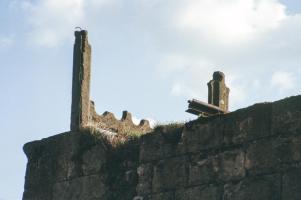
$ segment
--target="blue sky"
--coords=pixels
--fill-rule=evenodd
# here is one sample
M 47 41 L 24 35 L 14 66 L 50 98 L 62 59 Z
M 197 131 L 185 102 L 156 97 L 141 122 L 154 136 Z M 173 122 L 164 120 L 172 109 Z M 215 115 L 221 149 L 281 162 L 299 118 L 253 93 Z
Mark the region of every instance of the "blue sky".
M 272 101 L 301 93 L 301 2 L 294 0 L 166 0 L 63 0 L 1 0 L 0 5 L 0 56 L 1 60 L 0 73 L 0 87 L 2 94 L 0 101 L 1 118 L 0 129 L 2 136 L 0 143 L 0 154 L 2 161 L 0 168 L 0 200 L 19 200 L 22 196 L 26 164 L 27 160 L 22 150 L 23 143 L 43 138 L 69 130 L 71 101 L 71 88 L 73 33 L 77 25 L 88 30 L 90 42 L 92 46 L 92 74 L 91 97 L 95 102 L 98 113 L 109 111 L 120 117 L 122 110 L 129 110 L 137 119 L 148 118 L 160 123 L 175 121 L 185 121 L 196 118 L 184 112 L 187 106 L 187 100 L 193 98 L 207 100 L 207 84 L 214 70 L 225 71 L 227 83 L 230 87 L 230 109 L 234 110 L 259 102 Z

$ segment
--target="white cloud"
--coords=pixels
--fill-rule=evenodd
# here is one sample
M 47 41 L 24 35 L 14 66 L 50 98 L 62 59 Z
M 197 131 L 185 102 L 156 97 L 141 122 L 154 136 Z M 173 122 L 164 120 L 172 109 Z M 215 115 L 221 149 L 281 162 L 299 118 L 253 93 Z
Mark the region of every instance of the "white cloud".
M 287 91 L 285 90 L 290 90 L 294 89 L 294 88 L 296 84 L 296 78 L 294 74 L 295 73 L 289 72 L 281 71 L 277 71 L 273 73 L 271 80 L 271 84 L 274 88 L 278 88 L 280 92 Z
M 171 94 L 175 96 L 184 96 L 189 98 L 193 98 L 194 97 L 199 96 L 199 94 L 191 88 L 182 83 L 183 84 L 179 83 L 174 83 L 174 85 L 173 85 L 171 90 Z
M 26 14 L 26 18 L 27 22 L 31 27 L 29 34 L 30 41 L 40 46 L 53 47 L 57 46 L 65 40 L 70 38 L 70 34 L 76 27 L 80 27 L 85 28 L 88 24 L 86 20 L 85 16 L 90 10 L 99 8 L 109 2 L 109 0 L 63 0 L 42 0 L 34 2 L 25 1 L 20 4 L 21 7 Z M 12 4 L 15 5 L 16 3 Z
M 243 81 L 243 79 L 237 75 L 231 75 L 227 77 L 226 78 L 226 83 L 227 85 L 230 89 L 229 99 L 230 109 L 232 109 L 234 104 L 235 105 L 240 104 L 240 103 L 245 101 L 247 96 L 247 83 Z
M 183 1 L 179 0 L 169 1 L 163 4 L 158 1 L 143 0 L 145 1 L 132 0 L 126 3 L 130 6 L 125 6 L 121 0 L 43 0 L 35 2 L 26 1 L 21 4 L 27 15 L 27 20 L 32 27 L 31 34 L 31 38 L 38 44 L 48 46 L 55 46 L 70 35 L 70 30 L 72 30 L 77 26 L 83 26 L 84 29 L 93 19 L 87 17 L 87 15 L 96 15 L 102 11 L 99 9 L 108 4 L 120 7 L 120 12 L 128 10 L 135 13 L 130 14 L 137 14 L 135 21 L 139 19 L 141 14 L 144 18 L 138 25 L 148 26 L 148 24 L 159 23 L 157 17 L 167 18 L 163 20 L 165 28 L 170 28 L 177 33 L 183 34 L 191 39 L 212 40 L 211 42 L 218 42 L 232 45 L 236 43 L 245 42 L 258 37 L 262 34 L 275 29 L 279 27 L 284 20 L 288 17 L 285 12 L 286 7 L 277 0 L 233 0 L 229 1 L 211 0 L 191 0 Z M 156 27 L 151 26 L 153 32 L 156 32 Z M 156 12 L 156 16 L 152 15 Z M 152 16 L 144 15 L 148 14 Z
M 25 11 L 27 15 L 27 21 L 31 26 L 31 30 L 29 33 L 30 41 L 35 44 L 43 46 L 50 47 L 56 46 L 70 35 L 70 30 L 74 30 L 75 27 L 80 25 L 84 16 L 83 5 L 83 0 L 42 0 L 34 3 L 32 2 L 23 2 L 22 7 Z
M 198 97 L 202 96 L 207 90 L 206 84 L 209 80 L 207 79 L 212 75 L 212 71 L 215 65 L 210 61 L 203 58 L 194 58 L 186 55 L 176 54 L 166 54 L 161 60 L 159 64 L 157 69 L 159 73 L 164 77 L 172 76 L 176 76 L 176 77 L 171 88 L 171 94 L 175 96 L 183 96 L 187 98 Z
M 285 6 L 277 1 L 275 0 L 233 0 L 229 1 L 211 0 L 188 0 L 179 15 L 178 22 L 179 28 L 188 31 L 190 30 L 197 33 L 202 37 L 206 37 L 209 39 L 213 39 L 223 43 L 230 43 L 243 42 L 254 38 L 258 35 L 270 30 L 277 28 L 281 22 L 287 17 L 285 13 Z
M 0 48 L 3 48 L 12 46 L 14 43 L 14 38 L 11 36 L 6 37 L 8 36 L 2 36 L 4 37 L 0 37 Z

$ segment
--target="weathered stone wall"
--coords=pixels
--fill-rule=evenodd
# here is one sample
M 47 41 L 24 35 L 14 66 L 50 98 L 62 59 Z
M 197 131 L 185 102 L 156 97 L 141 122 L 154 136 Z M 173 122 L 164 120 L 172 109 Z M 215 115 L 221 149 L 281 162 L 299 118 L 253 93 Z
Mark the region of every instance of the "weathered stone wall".
M 98 200 L 112 199 L 117 200 L 203 200 L 301 200 L 301 95 L 272 103 L 259 104 L 227 114 L 193 121 L 179 127 L 173 127 L 169 126 L 158 128 L 153 132 L 114 148 L 104 140 L 88 132 L 84 133 L 71 132 L 62 134 L 39 141 L 32 142 L 25 145 L 24 149 L 28 159 L 24 196 L 23 200 L 59 200 L 63 199 Z
M 25 180 L 25 188 L 23 196 L 23 200 L 96 200 L 131 199 L 136 194 L 135 189 L 137 182 L 136 170 L 138 165 L 139 151 L 137 140 L 132 140 L 129 142 L 113 148 L 106 140 L 92 131 L 87 130 L 83 132 L 67 132 L 39 141 L 30 142 L 24 145 L 24 151 L 28 157 L 28 161 Z

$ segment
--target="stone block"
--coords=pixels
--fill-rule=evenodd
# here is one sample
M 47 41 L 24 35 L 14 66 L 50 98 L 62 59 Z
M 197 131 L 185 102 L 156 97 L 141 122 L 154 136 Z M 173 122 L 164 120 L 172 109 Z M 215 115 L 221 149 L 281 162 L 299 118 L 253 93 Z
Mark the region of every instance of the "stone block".
M 98 175 L 93 175 L 91 176 L 87 176 L 81 177 L 68 181 L 61 182 L 57 183 L 55 183 L 53 187 L 52 198 L 56 200 L 67 200 L 65 199 L 72 200 L 105 200 L 109 198 L 108 195 L 108 189 L 103 179 Z
M 273 138 L 257 141 L 249 145 L 247 149 L 245 167 L 252 174 L 269 173 L 275 171 L 279 171 L 295 162 L 301 161 L 301 136 L 294 136 L 287 138 L 278 136 Z
M 28 162 L 27 167 L 25 179 L 25 184 L 24 188 L 25 190 L 24 195 L 24 199 L 30 199 L 34 197 L 41 197 L 45 195 L 50 195 L 51 191 L 50 187 L 48 186 L 52 184 L 54 178 L 53 176 L 55 168 L 54 167 L 53 163 L 54 163 L 52 158 L 50 157 L 46 157 L 42 156 L 34 160 L 30 160 L 32 161 Z
M 129 170 L 125 172 L 125 178 L 128 185 L 136 185 L 137 183 L 138 176 L 136 170 Z
M 220 116 L 208 121 L 210 120 L 199 120 L 189 124 L 187 126 L 183 131 L 183 139 L 185 147 L 187 152 L 198 152 L 202 150 L 206 150 L 208 149 L 220 147 L 222 145 L 223 135 L 223 118 L 224 117 Z
M 244 163 L 245 165 L 245 153 L 241 150 L 236 150 L 232 151 L 227 151 L 219 155 L 219 165 L 221 169 L 220 168 L 219 178 L 224 181 L 235 180 L 240 179 L 244 177 L 246 173 Z
M 193 187 L 176 191 L 175 196 L 175 200 L 220 200 L 222 195 L 222 191 L 220 187 L 212 185 L 208 185 L 206 186 L 201 186 Z
M 244 152 L 239 150 L 235 150 L 231 151 L 227 151 L 223 153 L 207 156 L 203 154 L 191 157 L 191 161 L 189 167 L 189 186 L 204 184 L 217 181 L 226 181 L 242 179 L 245 175 L 245 170 L 244 166 L 245 156 Z
M 149 200 L 174 200 L 174 193 L 172 192 L 166 192 L 164 193 L 154 194 L 149 196 Z
M 164 157 L 163 152 L 163 146 L 164 142 L 161 133 L 152 133 L 154 134 L 149 134 L 142 137 L 140 143 L 140 154 L 139 156 L 140 162 L 147 162 L 157 160 L 163 157 Z
M 72 155 L 69 155 L 63 154 L 56 157 L 55 157 L 54 161 L 53 165 L 54 163 L 55 168 L 53 177 L 55 182 L 58 182 L 67 180 L 81 175 L 80 164 L 72 160 Z
M 37 159 L 37 160 L 28 162 L 26 171 L 25 182 L 23 197 L 23 200 L 29 200 L 40 199 L 51 200 L 51 187 L 53 180 L 54 167 L 53 166 L 53 161 L 51 158 L 42 156 Z
M 218 178 L 218 174 L 220 169 L 218 157 L 217 156 L 203 157 L 205 155 L 196 155 L 198 156 L 193 156 L 191 157 L 191 161 L 189 165 L 189 175 L 188 180 L 189 180 L 188 184 L 192 186 L 195 185 L 204 184 L 214 180 Z
M 282 199 L 285 200 L 297 200 L 301 199 L 301 182 L 300 184 L 301 176 L 301 168 L 297 168 L 293 169 L 290 169 L 284 173 L 282 180 Z
M 255 174 L 266 173 L 274 169 L 275 170 L 278 166 L 279 168 L 280 161 L 278 157 L 277 159 L 277 154 L 275 150 L 276 147 L 274 142 L 269 140 L 261 140 L 253 143 L 249 145 L 247 149 L 245 167 L 251 174 Z
M 46 193 L 45 191 L 41 192 L 38 192 L 34 190 L 30 189 L 25 189 L 23 193 L 23 196 L 22 200 L 53 200 L 51 195 L 52 195 L 51 189 Z
M 140 143 L 140 162 L 148 162 L 162 159 L 177 155 L 178 156 L 184 154 L 185 152 L 184 146 L 181 140 L 182 129 L 179 128 L 177 131 L 168 132 L 164 132 L 164 130 L 162 130 L 163 132 L 158 131 L 150 134 L 145 135 L 141 138 Z
M 291 137 L 290 139 L 290 143 L 289 143 L 291 155 L 289 160 L 286 162 L 292 162 L 301 161 L 301 136 L 297 136 L 295 137 Z
M 294 96 L 296 97 L 292 97 L 281 100 L 273 103 L 272 122 L 272 133 L 275 134 L 281 134 L 288 135 L 297 134 L 301 134 L 301 96 Z
M 256 104 L 250 107 L 243 109 L 230 113 L 225 116 L 224 125 L 224 141 L 223 141 L 225 145 L 232 145 L 244 143 L 244 142 L 253 140 L 271 135 L 271 121 L 272 103 L 263 103 L 261 104 Z
M 66 132 L 54 136 L 37 141 L 31 142 L 24 145 L 23 149 L 26 155 L 29 160 L 34 160 L 41 156 L 48 157 L 55 157 L 63 153 L 66 154 L 73 154 L 78 151 L 79 144 L 78 146 L 81 136 L 81 134 L 77 132 Z M 66 147 L 68 147 L 68 151 L 66 151 Z
M 84 152 L 82 156 L 82 166 L 83 174 L 86 175 L 94 174 L 99 173 L 106 163 L 106 149 L 101 145 L 95 145 L 90 149 Z
M 153 192 L 155 192 L 155 193 L 178 188 L 183 187 L 186 183 L 186 179 L 187 175 L 186 170 L 186 157 L 175 157 L 177 158 L 172 158 L 163 160 L 158 162 L 154 167 L 152 183 Z
M 74 178 L 76 177 L 99 173 L 105 164 L 106 160 L 106 148 L 103 143 L 99 142 L 99 144 L 97 144 L 96 138 L 88 133 L 82 133 L 80 137 L 78 142 L 76 143 L 76 147 L 68 146 L 68 143 L 65 144 L 65 150 L 62 149 L 58 155 L 56 155 L 54 163 L 55 167 L 54 180 L 58 182 Z
M 29 169 L 30 173 L 34 173 L 35 169 L 41 172 L 42 174 L 43 168 L 47 168 L 45 173 L 48 173 L 48 177 L 55 181 L 62 181 L 74 177 L 78 176 L 82 173 L 77 168 L 81 166 L 73 160 L 74 157 L 80 149 L 80 141 L 83 136 L 79 133 L 75 132 L 67 132 L 38 141 L 32 142 L 24 145 L 24 151 L 28 158 L 29 166 L 34 166 Z M 46 175 L 42 175 L 45 177 L 42 179 L 46 179 Z M 37 175 L 33 177 L 38 177 Z
M 132 199 L 135 200 L 146 200 L 144 197 L 140 196 L 136 196 Z
M 141 164 L 137 169 L 138 179 L 138 183 L 136 189 L 138 195 L 142 195 L 149 194 L 152 192 L 152 182 L 153 172 L 153 168 L 152 164 Z
M 274 174 L 276 175 L 271 175 L 259 177 L 254 177 L 246 179 L 243 180 L 237 183 L 229 183 L 224 186 L 224 191 L 223 200 L 280 200 L 281 184 L 280 185 L 281 179 L 281 178 L 279 174 Z

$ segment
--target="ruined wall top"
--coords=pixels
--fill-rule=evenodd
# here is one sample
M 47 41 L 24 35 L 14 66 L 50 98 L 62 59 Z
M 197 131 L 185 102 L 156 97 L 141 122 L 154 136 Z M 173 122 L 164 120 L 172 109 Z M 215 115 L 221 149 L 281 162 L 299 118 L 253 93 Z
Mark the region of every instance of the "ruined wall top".
M 99 129 L 111 131 L 118 133 L 127 131 L 130 132 L 134 131 L 143 133 L 148 132 L 152 130 L 147 120 L 141 120 L 140 125 L 135 125 L 132 121 L 131 114 L 125 110 L 123 116 L 121 120 L 116 119 L 112 113 L 106 112 L 102 115 L 98 115 L 95 110 L 94 102 L 90 101 L 90 89 L 91 67 L 91 47 L 88 41 L 88 33 L 85 29 L 80 31 L 75 31 L 75 40 L 73 58 L 73 71 L 72 94 L 71 119 L 71 123 L 70 127 L 72 131 L 82 130 L 89 127 Z

